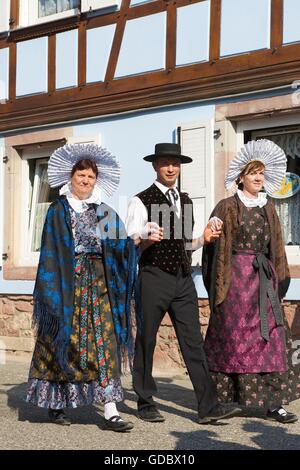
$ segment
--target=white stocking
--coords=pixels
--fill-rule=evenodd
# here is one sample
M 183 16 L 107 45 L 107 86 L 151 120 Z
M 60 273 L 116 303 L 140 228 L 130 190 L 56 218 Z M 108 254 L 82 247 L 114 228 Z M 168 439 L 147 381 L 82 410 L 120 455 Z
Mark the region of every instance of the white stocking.
M 116 407 L 116 403 L 114 402 L 109 402 L 104 405 L 104 416 L 106 420 L 108 420 L 114 416 L 119 416 L 119 413 Z

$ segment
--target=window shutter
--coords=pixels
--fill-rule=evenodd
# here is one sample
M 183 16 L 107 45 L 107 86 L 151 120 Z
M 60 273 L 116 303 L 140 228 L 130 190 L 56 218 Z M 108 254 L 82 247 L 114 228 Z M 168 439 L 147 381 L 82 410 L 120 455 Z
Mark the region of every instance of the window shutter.
M 195 225 L 194 231 L 200 234 L 202 233 L 213 208 L 214 199 L 213 168 L 214 170 L 213 160 L 213 121 L 209 120 L 187 124 L 182 124 L 178 129 L 178 135 L 183 155 L 187 155 L 193 158 L 193 162 L 189 164 L 184 164 L 181 166 L 180 187 L 180 191 L 188 193 L 193 202 Z M 202 250 L 200 249 L 193 253 L 192 260 L 192 265 L 197 266 L 201 265 L 201 260 Z
M 111 7 L 118 8 L 120 4 L 120 0 L 81 0 L 81 11 L 84 12 L 92 11 L 98 9 L 107 8 Z
M 2 267 L 3 263 L 2 254 L 3 256 L 3 250 L 4 244 L 3 246 L 4 228 L 4 165 L 5 165 L 3 161 L 5 150 L 4 146 L 0 146 L 0 268 Z
M 9 30 L 9 19 L 10 13 L 9 15 L 10 9 L 10 0 L 1 0 L 0 17 L 0 32 L 7 31 Z

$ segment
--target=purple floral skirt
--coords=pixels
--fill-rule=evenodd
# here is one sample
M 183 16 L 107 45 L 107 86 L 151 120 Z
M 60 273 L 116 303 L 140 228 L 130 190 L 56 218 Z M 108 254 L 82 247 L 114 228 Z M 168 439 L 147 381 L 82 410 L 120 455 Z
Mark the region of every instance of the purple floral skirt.
M 252 373 L 283 372 L 287 370 L 286 344 L 284 325 L 277 326 L 275 320 L 271 304 L 268 298 L 268 312 L 269 342 L 261 336 L 261 329 L 259 309 L 259 292 L 260 284 L 259 273 L 252 266 L 255 254 L 249 254 L 234 254 L 232 258 L 232 275 L 231 284 L 225 300 L 211 317 L 205 341 L 205 350 L 210 370 L 215 372 L 236 373 L 241 374 Z M 277 289 L 275 273 L 273 269 L 273 288 Z

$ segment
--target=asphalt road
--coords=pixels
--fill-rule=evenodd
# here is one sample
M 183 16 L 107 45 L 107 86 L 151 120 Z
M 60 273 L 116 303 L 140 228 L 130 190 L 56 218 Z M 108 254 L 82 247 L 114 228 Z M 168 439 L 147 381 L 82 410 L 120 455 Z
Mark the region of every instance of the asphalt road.
M 236 417 L 221 421 L 214 425 L 201 425 L 197 423 L 196 403 L 190 381 L 186 375 L 179 375 L 177 371 L 155 371 L 158 388 L 157 402 L 160 410 L 167 420 L 163 423 L 146 423 L 136 418 L 136 398 L 131 386 L 130 376 L 124 376 L 125 402 L 119 406 L 123 417 L 134 422 L 134 428 L 131 432 L 124 434 L 104 430 L 102 410 L 100 406 L 93 406 L 66 411 L 73 424 L 69 427 L 63 427 L 47 422 L 47 411 L 25 403 L 26 384 L 29 365 L 28 358 L 7 358 L 5 364 L 0 365 L 0 450 L 45 450 L 62 449 L 92 450 L 168 450 L 173 451 L 188 450 L 239 450 L 268 449 L 292 450 L 300 449 L 300 422 L 288 425 L 267 421 L 262 416 Z M 300 399 L 287 408 L 300 416 Z

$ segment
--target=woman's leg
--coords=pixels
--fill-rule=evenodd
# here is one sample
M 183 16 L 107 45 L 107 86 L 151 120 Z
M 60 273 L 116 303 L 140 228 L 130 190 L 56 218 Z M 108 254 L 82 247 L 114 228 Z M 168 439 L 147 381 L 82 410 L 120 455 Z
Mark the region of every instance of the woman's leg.
M 50 421 L 56 424 L 68 426 L 71 425 L 71 420 L 67 418 L 64 409 L 54 409 L 50 408 L 48 414 Z
M 130 430 L 134 427 L 132 422 L 128 421 L 124 421 L 120 416 L 116 406 L 116 402 L 109 402 L 104 405 L 104 415 L 106 428 L 113 431 L 118 432 L 125 432 Z

